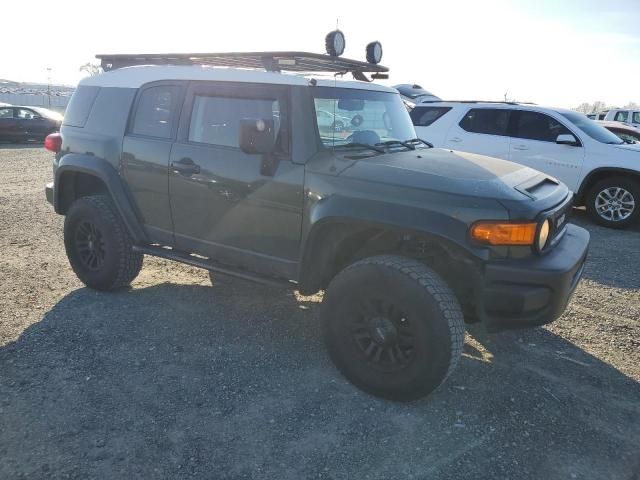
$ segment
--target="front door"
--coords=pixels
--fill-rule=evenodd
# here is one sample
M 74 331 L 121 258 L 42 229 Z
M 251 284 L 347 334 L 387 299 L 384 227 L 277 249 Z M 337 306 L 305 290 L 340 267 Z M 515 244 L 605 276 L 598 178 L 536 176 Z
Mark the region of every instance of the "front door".
M 557 178 L 575 192 L 578 187 L 578 180 L 585 154 L 582 145 L 574 146 L 555 143 L 557 138 L 560 134 L 569 134 L 579 138 L 559 121 L 546 114 L 538 112 L 518 110 L 514 119 L 513 139 L 511 139 L 510 160 L 519 163 L 523 164 Z
M 289 91 L 283 86 L 202 82 L 193 82 L 189 87 L 183 110 L 178 139 L 171 151 L 169 185 L 176 248 L 211 257 L 218 261 L 260 273 L 278 277 L 293 278 L 296 272 L 302 221 L 304 165 L 293 163 L 290 158 Z M 265 171 L 262 155 L 245 154 L 239 147 L 240 119 L 272 119 L 276 125 L 277 139 L 276 153 L 279 163 L 274 171 Z

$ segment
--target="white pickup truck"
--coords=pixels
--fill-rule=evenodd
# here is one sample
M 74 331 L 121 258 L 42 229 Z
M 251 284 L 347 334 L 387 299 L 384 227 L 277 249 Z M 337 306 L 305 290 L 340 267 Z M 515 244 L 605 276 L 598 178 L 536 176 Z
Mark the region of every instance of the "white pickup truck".
M 626 123 L 632 125 L 637 128 L 640 127 L 640 109 L 611 109 L 607 111 L 605 117 L 601 120 L 610 121 L 614 121 Z

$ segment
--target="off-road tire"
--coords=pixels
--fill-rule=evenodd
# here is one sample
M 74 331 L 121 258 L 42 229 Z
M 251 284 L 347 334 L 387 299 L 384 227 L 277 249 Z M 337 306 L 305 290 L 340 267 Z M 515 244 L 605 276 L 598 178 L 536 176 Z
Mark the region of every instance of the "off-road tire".
M 612 176 L 596 182 L 588 191 L 585 204 L 587 212 L 592 220 L 596 223 L 605 227 L 621 229 L 626 228 L 640 220 L 640 182 L 635 180 L 618 176 Z M 608 220 L 599 215 L 596 209 L 596 199 L 599 193 L 608 188 L 614 188 L 619 187 L 624 189 L 632 195 L 635 201 L 635 207 L 630 216 L 623 220 L 616 221 Z
M 321 309 L 325 340 L 331 358 L 337 367 L 348 380 L 360 388 L 374 395 L 392 400 L 409 401 L 426 396 L 439 386 L 455 368 L 462 352 L 465 330 L 463 316 L 460 306 L 452 291 L 436 272 L 419 261 L 395 255 L 383 255 L 363 259 L 346 268 L 333 279 L 326 291 Z M 412 356 L 405 351 L 402 356 L 411 358 L 406 365 L 395 370 L 383 368 L 373 359 L 368 359 L 352 326 L 354 322 L 360 324 L 356 317 L 364 317 L 370 313 L 362 314 L 358 305 L 379 302 L 388 311 L 402 312 L 389 315 L 390 323 L 398 327 L 398 321 L 408 322 L 395 331 L 408 328 L 414 331 Z M 385 347 L 390 349 L 402 347 L 402 341 L 395 347 Z M 386 350 L 390 360 L 393 355 Z M 401 338 L 399 333 L 395 338 Z
M 132 243 L 126 228 L 111 199 L 106 194 L 82 197 L 74 201 L 67 213 L 64 224 L 64 239 L 66 252 L 71 266 L 78 278 L 87 286 L 93 289 L 107 291 L 119 289 L 129 285 L 141 270 L 144 255 L 133 251 Z M 91 265 L 82 257 L 86 255 L 86 248 L 81 252 L 80 242 L 78 238 L 87 225 L 93 225 L 100 236 L 100 243 L 103 249 L 102 262 L 98 265 Z

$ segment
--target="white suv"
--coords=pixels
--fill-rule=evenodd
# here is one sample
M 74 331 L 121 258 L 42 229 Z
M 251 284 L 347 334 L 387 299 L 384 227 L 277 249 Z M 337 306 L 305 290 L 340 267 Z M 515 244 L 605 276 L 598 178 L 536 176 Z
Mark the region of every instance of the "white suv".
M 627 144 L 614 134 L 583 115 L 574 111 L 527 104 L 491 102 L 440 102 L 419 103 L 410 113 L 417 133 L 420 137 L 436 146 L 496 157 L 524 164 L 553 176 L 563 182 L 575 193 L 574 205 L 585 205 L 590 216 L 597 222 L 608 227 L 623 228 L 637 221 L 640 216 L 640 146 Z

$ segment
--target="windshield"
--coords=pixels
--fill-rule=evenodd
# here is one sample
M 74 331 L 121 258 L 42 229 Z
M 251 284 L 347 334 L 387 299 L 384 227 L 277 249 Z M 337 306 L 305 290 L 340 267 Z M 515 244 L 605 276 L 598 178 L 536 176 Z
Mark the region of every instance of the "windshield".
M 403 142 L 414 139 L 416 136 L 414 128 L 408 113 L 400 97 L 397 93 L 329 87 L 315 87 L 313 91 L 316 113 L 316 119 L 319 133 L 324 146 L 330 148 L 343 147 L 349 145 L 369 145 L 373 146 L 380 143 L 398 141 Z
M 620 144 L 624 143 L 619 137 L 605 128 L 588 118 L 584 115 L 579 113 L 570 112 L 560 114 L 565 117 L 586 134 L 599 142 L 607 144 Z

